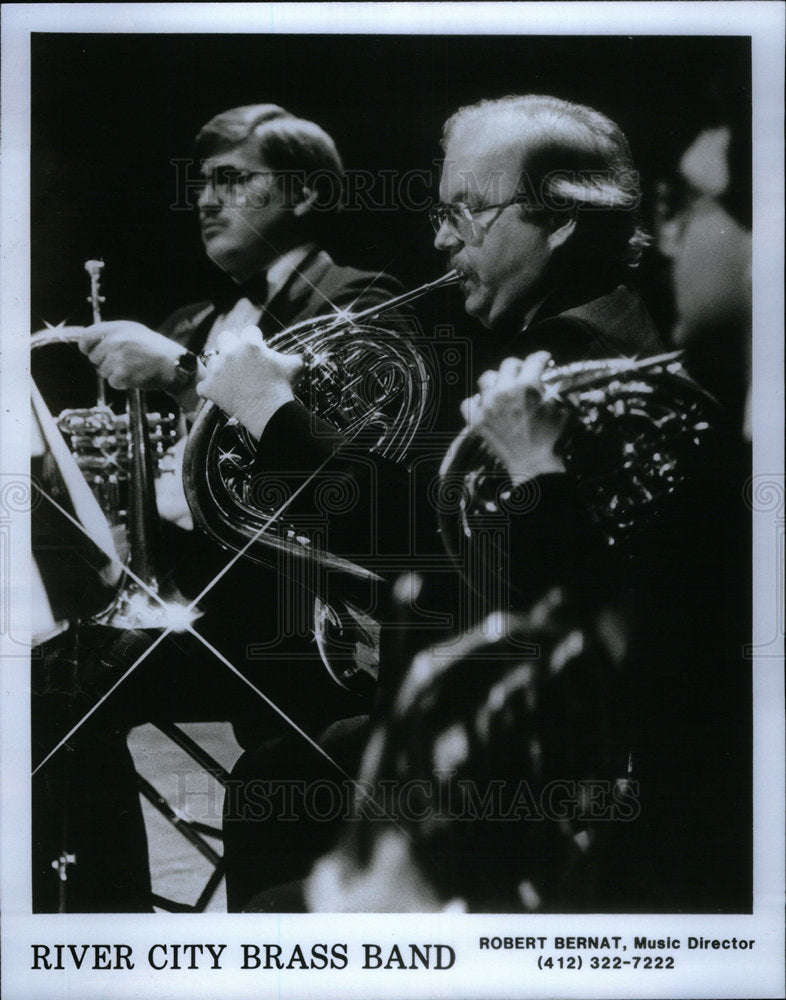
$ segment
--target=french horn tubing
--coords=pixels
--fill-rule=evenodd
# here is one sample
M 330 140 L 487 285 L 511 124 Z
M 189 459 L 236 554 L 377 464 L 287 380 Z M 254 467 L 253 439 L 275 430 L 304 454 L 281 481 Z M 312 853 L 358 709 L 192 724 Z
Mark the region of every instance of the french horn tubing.
M 435 290 L 458 282 L 458 272 L 452 271 L 438 279 L 360 312 L 338 312 L 299 323 L 268 338 L 267 345 L 276 351 L 299 355 L 306 364 L 295 394 L 314 413 L 332 425 L 349 440 L 362 443 L 368 451 L 393 460 L 403 459 L 426 412 L 430 379 L 426 364 L 416 342 L 375 320 Z M 201 408 L 190 431 L 183 463 L 184 489 L 195 522 L 225 548 L 237 551 L 253 540 L 245 555 L 254 562 L 269 563 L 272 549 L 286 552 L 295 559 L 318 559 L 324 566 L 344 571 L 360 579 L 375 579 L 375 573 L 328 552 L 315 552 L 309 539 L 288 526 L 285 512 L 277 519 L 275 503 L 262 505 L 248 482 L 256 444 L 242 427 L 210 401 Z
M 585 505 L 609 545 L 621 545 L 646 526 L 685 479 L 692 457 L 712 426 L 717 403 L 685 370 L 679 351 L 642 359 L 612 358 L 546 367 L 541 382 L 550 389 L 550 397 L 568 411 L 569 419 L 558 446 L 568 473 L 573 477 Z M 516 492 L 506 471 L 478 433 L 468 427 L 452 442 L 440 469 L 438 514 L 443 540 L 449 553 L 458 561 L 483 525 L 535 500 L 526 483 Z
M 299 579 L 313 594 L 313 632 L 320 656 L 332 678 L 341 686 L 362 694 L 376 678 L 378 666 L 379 624 L 363 609 L 365 587 L 381 579 L 370 569 L 313 544 L 313 538 L 287 520 L 286 505 L 272 469 L 269 481 L 253 483 L 250 474 L 256 447 L 250 435 L 210 401 L 200 409 L 189 434 L 183 462 L 183 488 L 194 519 L 208 535 L 229 551 L 240 552 L 254 562 L 297 573 Z M 416 342 L 377 320 L 434 290 L 456 283 L 458 272 L 452 271 L 438 279 L 366 310 L 354 312 L 341 311 L 299 323 L 270 337 L 266 344 L 277 351 L 300 356 L 306 365 L 294 394 L 312 411 L 365 450 L 395 461 L 403 459 L 428 408 L 430 383 L 429 370 Z M 322 570 L 332 570 L 330 595 L 321 592 Z

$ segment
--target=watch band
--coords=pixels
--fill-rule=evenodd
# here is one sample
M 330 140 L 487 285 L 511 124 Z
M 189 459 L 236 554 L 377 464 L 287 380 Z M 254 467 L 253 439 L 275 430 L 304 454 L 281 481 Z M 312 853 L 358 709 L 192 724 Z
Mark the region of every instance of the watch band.
M 187 349 L 175 360 L 173 376 L 169 389 L 178 392 L 183 391 L 192 387 L 196 379 L 198 364 L 198 359 L 197 355 Z

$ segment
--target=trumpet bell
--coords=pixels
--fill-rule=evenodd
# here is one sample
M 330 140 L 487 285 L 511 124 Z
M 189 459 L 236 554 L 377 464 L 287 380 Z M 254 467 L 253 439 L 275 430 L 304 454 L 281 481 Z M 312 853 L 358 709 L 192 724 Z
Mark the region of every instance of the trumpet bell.
M 140 392 L 122 393 L 96 381 L 96 371 L 79 349 L 76 334 L 67 328 L 55 328 L 35 333 L 31 340 L 31 364 L 39 424 L 45 429 L 49 449 L 62 475 L 67 473 L 72 481 L 79 472 L 97 502 L 96 516 L 79 528 L 88 539 L 108 527 L 112 549 L 126 564 L 120 590 L 97 612 L 93 601 L 69 608 L 68 618 L 88 624 L 137 629 L 185 628 L 199 614 L 188 609 L 184 598 L 172 586 L 159 584 L 159 526 L 152 480 L 160 463 L 177 440 L 179 418 L 174 403 L 161 393 L 154 395 L 159 409 L 145 413 Z
M 128 546 L 126 535 L 132 458 L 131 437 L 126 393 L 104 386 L 104 402 L 97 400 L 95 369 L 66 330 L 56 328 L 35 333 L 31 340 L 31 370 L 33 381 L 82 473 L 112 528 L 118 548 L 125 551 Z M 179 415 L 173 401 L 162 392 L 146 394 L 148 411 L 144 416 L 155 469 L 173 447 L 178 437 Z

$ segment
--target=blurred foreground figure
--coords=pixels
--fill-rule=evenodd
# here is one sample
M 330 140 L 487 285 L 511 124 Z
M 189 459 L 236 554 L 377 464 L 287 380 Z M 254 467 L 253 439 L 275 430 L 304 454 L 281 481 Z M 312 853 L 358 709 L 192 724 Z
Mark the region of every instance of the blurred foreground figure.
M 687 363 L 694 376 L 719 399 L 727 411 L 729 427 L 750 442 L 752 429 L 750 418 L 752 309 L 752 277 L 750 151 L 738 129 L 723 125 L 701 131 L 682 156 L 679 165 L 679 180 L 670 193 L 671 206 L 665 196 L 660 207 L 661 220 L 657 247 L 672 261 L 674 294 L 677 318 L 672 337 L 675 346 L 685 349 Z
M 419 653 L 406 674 L 387 721 L 373 730 L 365 752 L 351 819 L 337 848 L 316 865 L 305 885 L 305 898 L 310 910 L 369 911 L 435 911 L 449 908 L 485 912 L 578 911 L 608 908 L 617 876 L 616 842 L 639 811 L 635 785 L 628 780 L 624 732 L 619 719 L 622 676 L 598 635 L 580 626 L 562 591 L 554 588 L 526 615 L 493 615 L 467 635 Z

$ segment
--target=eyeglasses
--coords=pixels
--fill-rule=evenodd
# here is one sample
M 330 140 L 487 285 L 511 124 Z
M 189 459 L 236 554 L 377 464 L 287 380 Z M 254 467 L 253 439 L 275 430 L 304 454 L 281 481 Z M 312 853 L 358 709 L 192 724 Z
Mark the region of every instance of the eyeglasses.
M 527 196 L 520 194 L 504 202 L 473 208 L 462 202 L 446 203 L 437 203 L 429 210 L 429 217 L 435 233 L 439 232 L 443 224 L 447 224 L 449 231 L 464 242 L 476 239 L 491 228 L 506 208 L 514 204 L 521 204 L 527 200 Z M 493 218 L 481 225 L 474 216 L 497 209 Z
M 207 187 L 211 187 L 222 200 L 230 200 L 235 196 L 245 191 L 249 181 L 258 176 L 272 176 L 272 170 L 245 170 L 227 166 L 217 166 L 203 175 L 199 191 L 203 190 Z

